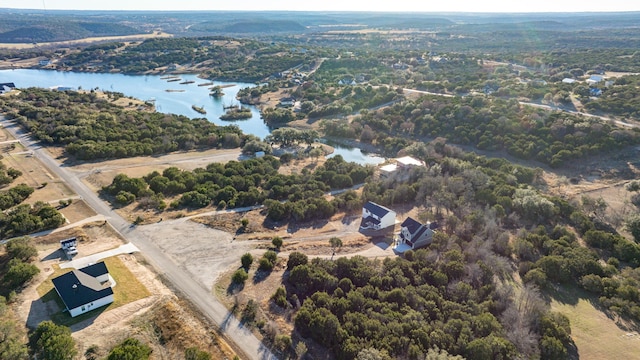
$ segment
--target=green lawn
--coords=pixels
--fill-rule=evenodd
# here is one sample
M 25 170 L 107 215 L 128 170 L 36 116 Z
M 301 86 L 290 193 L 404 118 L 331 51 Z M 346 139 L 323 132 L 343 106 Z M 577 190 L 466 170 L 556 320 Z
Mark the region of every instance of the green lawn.
M 121 261 L 116 257 L 111 257 L 104 260 L 111 276 L 116 281 L 116 285 L 113 289 L 114 293 L 114 302 L 106 307 L 102 307 L 92 311 L 73 318 L 66 312 L 60 311 L 52 316 L 52 320 L 56 323 L 62 325 L 69 326 L 89 318 L 96 316 L 102 312 L 110 310 L 140 299 L 150 296 L 150 292 L 144 287 Z M 37 291 L 44 303 L 54 299 L 62 310 L 64 305 L 53 286 L 52 279 L 72 270 L 70 269 L 61 269 L 54 265 L 54 272 L 50 277 L 37 287 Z
M 577 288 L 561 290 L 561 293 L 551 297 L 551 309 L 561 313 L 569 318 L 571 325 L 572 337 L 577 347 L 580 360 L 621 359 L 637 359 L 640 355 L 640 338 L 637 334 L 630 336 L 626 334 L 635 334 L 630 330 L 626 330 L 616 324 L 616 320 L 610 318 L 603 312 L 596 308 L 597 298 Z

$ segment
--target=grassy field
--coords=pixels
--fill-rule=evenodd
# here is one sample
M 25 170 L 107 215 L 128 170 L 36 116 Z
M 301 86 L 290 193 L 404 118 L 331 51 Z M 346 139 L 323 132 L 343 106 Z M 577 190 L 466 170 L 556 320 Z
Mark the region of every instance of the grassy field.
M 582 290 L 573 288 L 565 290 L 551 298 L 551 309 L 561 313 L 569 318 L 571 325 L 572 337 L 577 347 L 580 360 L 623 359 L 640 359 L 640 337 L 636 331 L 627 328 L 623 325 L 618 326 L 617 319 L 612 319 L 597 308 L 597 298 L 591 296 Z
M 114 302 L 106 307 L 102 307 L 92 311 L 73 318 L 68 313 L 60 311 L 52 316 L 52 320 L 58 324 L 69 326 L 82 321 L 86 319 L 94 317 L 105 311 L 110 310 L 146 297 L 151 295 L 149 291 L 142 285 L 122 262 L 118 257 L 112 257 L 104 260 L 106 264 L 110 274 L 116 282 L 114 289 Z M 61 309 L 64 309 L 64 305 L 61 299 L 56 292 L 53 286 L 52 279 L 72 270 L 70 269 L 62 269 L 54 265 L 54 272 L 50 277 L 37 287 L 37 291 L 44 302 L 55 300 Z

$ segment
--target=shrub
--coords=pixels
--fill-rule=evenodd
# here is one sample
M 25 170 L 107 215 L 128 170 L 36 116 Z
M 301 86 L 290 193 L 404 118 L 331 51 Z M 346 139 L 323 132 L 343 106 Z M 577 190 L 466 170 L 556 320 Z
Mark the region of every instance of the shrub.
M 244 322 L 252 323 L 256 319 L 257 313 L 257 309 L 258 307 L 256 303 L 253 299 L 250 299 L 243 310 L 241 320 Z
M 138 340 L 133 338 L 128 338 L 113 349 L 112 350 L 106 360 L 128 360 L 133 359 L 140 360 L 144 360 L 148 359 L 152 351 L 152 349 L 146 344 L 142 343 Z
M 273 251 L 269 250 L 264 253 L 263 257 L 267 259 L 274 265 L 277 259 L 277 253 Z
M 274 344 L 275 348 L 281 351 L 286 351 L 292 347 L 292 341 L 290 337 L 290 336 L 283 334 L 275 336 Z
M 271 299 L 279 306 L 283 308 L 287 308 L 288 306 L 286 290 L 284 287 L 280 286 L 272 296 Z
M 249 253 L 245 253 L 241 258 L 242 267 L 247 270 L 249 269 L 253 262 L 253 256 Z
M 278 236 L 274 237 L 273 237 L 272 241 L 272 245 L 277 249 L 279 250 L 282 247 L 283 243 L 283 239 Z
M 259 270 L 268 271 L 272 271 L 274 266 L 274 263 L 273 263 L 264 257 L 260 259 L 259 264 Z
M 247 279 L 248 279 L 248 275 L 246 271 L 243 269 L 237 269 L 232 276 L 232 282 L 236 284 L 244 284 Z
M 289 258 L 287 264 L 287 270 L 290 270 L 297 266 L 302 265 L 306 265 L 308 262 L 308 256 L 300 252 L 292 252 L 289 256 Z

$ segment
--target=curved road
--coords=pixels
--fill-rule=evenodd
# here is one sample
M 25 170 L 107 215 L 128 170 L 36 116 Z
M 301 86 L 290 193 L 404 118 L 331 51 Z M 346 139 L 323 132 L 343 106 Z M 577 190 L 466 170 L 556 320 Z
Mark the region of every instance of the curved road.
M 141 252 L 158 273 L 163 275 L 172 284 L 173 288 L 179 292 L 220 328 L 220 332 L 244 352 L 244 358 L 257 360 L 278 358 L 267 348 L 226 309 L 209 290 L 205 288 L 195 281 L 192 276 L 176 264 L 153 243 L 153 239 L 146 236 L 115 212 L 81 181 L 79 177 L 61 165 L 43 148 L 27 134 L 19 126 L 0 115 L 0 124 L 4 127 L 27 148 L 33 151 L 34 156 L 40 160 L 43 164 L 64 181 L 92 208 L 106 219 L 115 230 L 121 233 L 123 237 L 138 247 Z
M 640 125 L 636 124 L 629 123 L 603 116 L 573 110 L 563 109 L 556 106 L 527 102 L 519 101 L 519 104 L 553 111 L 560 111 L 570 113 L 575 115 L 579 115 L 596 118 L 600 119 L 604 121 L 609 121 L 614 123 L 619 126 L 623 127 L 632 128 L 640 128 Z M 404 92 L 438 96 L 445 97 L 452 97 L 459 96 L 464 97 L 467 95 L 457 95 L 425 91 L 406 88 L 402 88 Z

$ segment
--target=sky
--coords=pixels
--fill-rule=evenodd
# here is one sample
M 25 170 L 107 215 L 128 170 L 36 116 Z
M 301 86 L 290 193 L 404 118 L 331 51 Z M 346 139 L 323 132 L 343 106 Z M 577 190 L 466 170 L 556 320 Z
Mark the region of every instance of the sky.
M 303 11 L 390 11 L 413 12 L 588 12 L 611 11 L 640 11 L 640 0 L 544 0 L 530 1 L 508 0 L 400 0 L 388 1 L 380 0 L 374 1 L 318 0 L 244 0 L 240 1 L 224 0 L 111 0 L 104 1 L 69 0 L 0 0 L 0 8 L 12 8 L 48 10 L 280 10 Z

